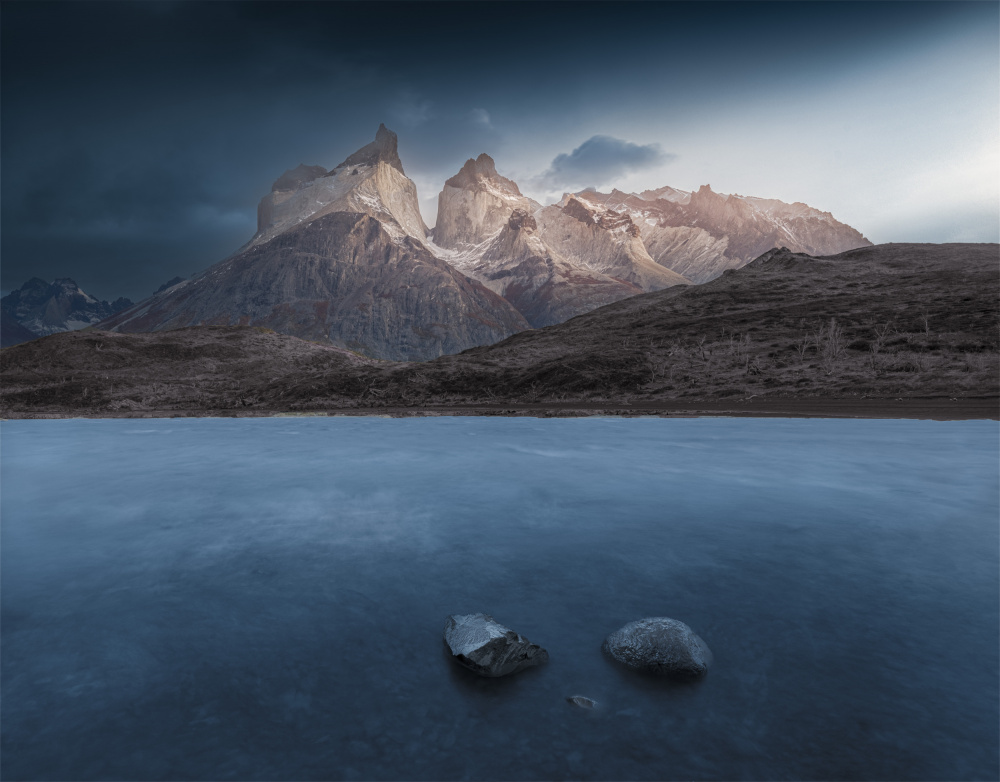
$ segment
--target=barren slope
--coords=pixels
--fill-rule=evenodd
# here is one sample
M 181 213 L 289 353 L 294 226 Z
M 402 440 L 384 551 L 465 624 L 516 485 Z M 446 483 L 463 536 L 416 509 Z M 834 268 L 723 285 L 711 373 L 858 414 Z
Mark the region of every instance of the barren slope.
M 310 220 L 215 266 L 203 276 L 175 286 L 104 322 L 100 327 L 132 333 L 202 325 L 255 325 L 307 339 L 353 349 L 373 358 L 423 360 L 458 351 L 477 344 L 488 344 L 529 326 L 518 312 L 499 296 L 432 255 L 417 239 L 392 237 L 383 222 L 363 213 L 336 212 Z

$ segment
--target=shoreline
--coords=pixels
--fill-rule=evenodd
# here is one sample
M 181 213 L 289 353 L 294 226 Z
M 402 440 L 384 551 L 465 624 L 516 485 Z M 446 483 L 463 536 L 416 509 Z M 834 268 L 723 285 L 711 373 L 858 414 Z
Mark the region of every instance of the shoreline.
M 588 417 L 595 416 L 695 418 L 704 417 L 920 419 L 948 421 L 971 420 L 1000 420 L 1000 397 L 871 399 L 867 398 L 763 398 L 729 400 L 678 400 L 624 404 L 609 402 L 577 402 L 501 404 L 462 404 L 321 409 L 306 410 L 204 409 L 93 412 L 81 411 L 6 411 L 0 420 L 159 418 L 226 418 L 363 416 L 386 417 L 492 416 L 515 417 Z

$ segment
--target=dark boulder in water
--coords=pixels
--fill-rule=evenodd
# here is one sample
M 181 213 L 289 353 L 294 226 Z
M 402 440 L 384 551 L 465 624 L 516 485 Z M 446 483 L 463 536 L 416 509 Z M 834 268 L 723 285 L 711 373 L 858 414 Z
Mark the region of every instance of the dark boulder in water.
M 616 660 L 635 670 L 680 679 L 694 679 L 704 676 L 712 662 L 713 656 L 706 643 L 683 622 L 665 617 L 652 617 L 631 622 L 609 635 L 603 645 L 603 650 Z
M 483 676 L 490 677 L 501 677 L 548 661 L 548 652 L 517 633 L 498 623 L 489 615 L 479 613 L 466 615 L 452 615 L 448 617 L 444 632 L 444 639 L 458 663 Z

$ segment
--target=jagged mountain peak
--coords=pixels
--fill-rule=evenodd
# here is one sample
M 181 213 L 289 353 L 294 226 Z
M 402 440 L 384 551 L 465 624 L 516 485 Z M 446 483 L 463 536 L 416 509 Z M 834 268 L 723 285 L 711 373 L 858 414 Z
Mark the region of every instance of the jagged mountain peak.
M 460 189 L 473 190 L 498 189 L 519 197 L 522 195 L 516 183 L 498 173 L 495 166 L 495 162 L 489 155 L 484 152 L 474 159 L 469 158 L 457 174 L 446 181 L 444 185 Z
M 121 298 L 110 304 L 106 301 L 101 301 L 83 291 L 72 278 L 57 278 L 50 284 L 37 277 L 29 280 L 19 289 L 0 299 L 0 308 L 8 318 L 36 336 L 44 336 L 52 333 L 83 328 L 94 324 L 115 313 L 132 305 L 131 301 Z M 4 344 L 11 344 L 8 339 Z
M 385 124 L 380 124 L 373 141 L 349 156 L 345 160 L 330 171 L 328 175 L 332 175 L 345 167 L 366 166 L 374 166 L 381 162 L 385 162 L 405 175 L 405 172 L 398 154 L 398 138 L 396 133 L 386 128 Z
M 49 283 L 42 279 L 37 277 L 33 277 L 23 284 L 20 289 L 22 292 L 26 292 L 34 290 L 47 290 L 49 286 Z
M 665 186 L 652 190 L 646 190 L 638 194 L 637 197 L 647 201 L 664 200 L 676 203 L 687 204 L 690 200 L 692 194 L 688 191 L 680 190 L 670 186 Z
M 55 278 L 52 284 L 52 289 L 59 289 L 60 292 L 67 295 L 80 295 L 93 299 L 80 288 L 78 284 L 73 278 L 65 277 L 67 278 Z
M 715 201 L 715 202 L 728 200 L 728 196 L 723 194 L 718 193 L 712 190 L 710 184 L 704 184 L 691 194 L 691 204 L 699 202 L 705 203 Z
M 584 200 L 573 194 L 565 194 L 559 205 L 564 214 L 586 224 L 592 224 L 596 223 L 597 217 L 595 211 L 590 208 Z
M 367 213 L 379 220 L 396 240 L 411 236 L 424 241 L 427 231 L 420 214 L 415 184 L 404 174 L 397 150 L 397 135 L 382 124 L 379 128 L 374 141 L 361 148 L 328 173 L 316 166 L 300 166 L 284 174 L 258 205 L 258 231 L 242 250 L 269 241 L 284 232 L 333 212 Z
M 434 231 L 434 244 L 449 250 L 478 245 L 495 236 L 507 224 L 512 212 L 519 209 L 530 215 L 541 206 L 522 194 L 516 183 L 498 173 L 493 159 L 484 152 L 474 159 L 468 159 L 456 175 L 447 180 L 439 196 L 437 221 Z
M 689 193 L 669 186 L 636 194 L 610 197 L 605 205 L 629 214 L 640 230 L 641 237 L 649 253 L 657 263 L 682 274 L 697 283 L 708 282 L 727 270 L 740 267 L 774 247 L 787 246 L 794 252 L 804 252 L 816 255 L 829 255 L 871 244 L 858 231 L 834 219 L 832 215 L 799 202 L 789 204 L 780 200 L 715 192 L 708 183 Z

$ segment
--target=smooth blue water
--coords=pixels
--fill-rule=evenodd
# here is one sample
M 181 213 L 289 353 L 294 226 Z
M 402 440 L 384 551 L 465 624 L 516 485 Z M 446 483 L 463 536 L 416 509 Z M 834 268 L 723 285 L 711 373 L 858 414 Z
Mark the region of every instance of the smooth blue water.
M 703 419 L 311 419 L 24 421 L 2 423 L 2 715 L 3 779 L 997 779 L 1000 687 L 998 429 L 996 422 Z M 707 641 L 716 664 L 702 683 L 676 686 L 620 669 L 599 651 L 604 635 L 632 619 L 662 615 L 684 620 Z M 550 664 L 503 680 L 482 680 L 449 660 L 440 637 L 447 614 L 485 611 L 550 650 Z M 597 699 L 602 707 L 588 714 L 563 700 L 576 693 Z

